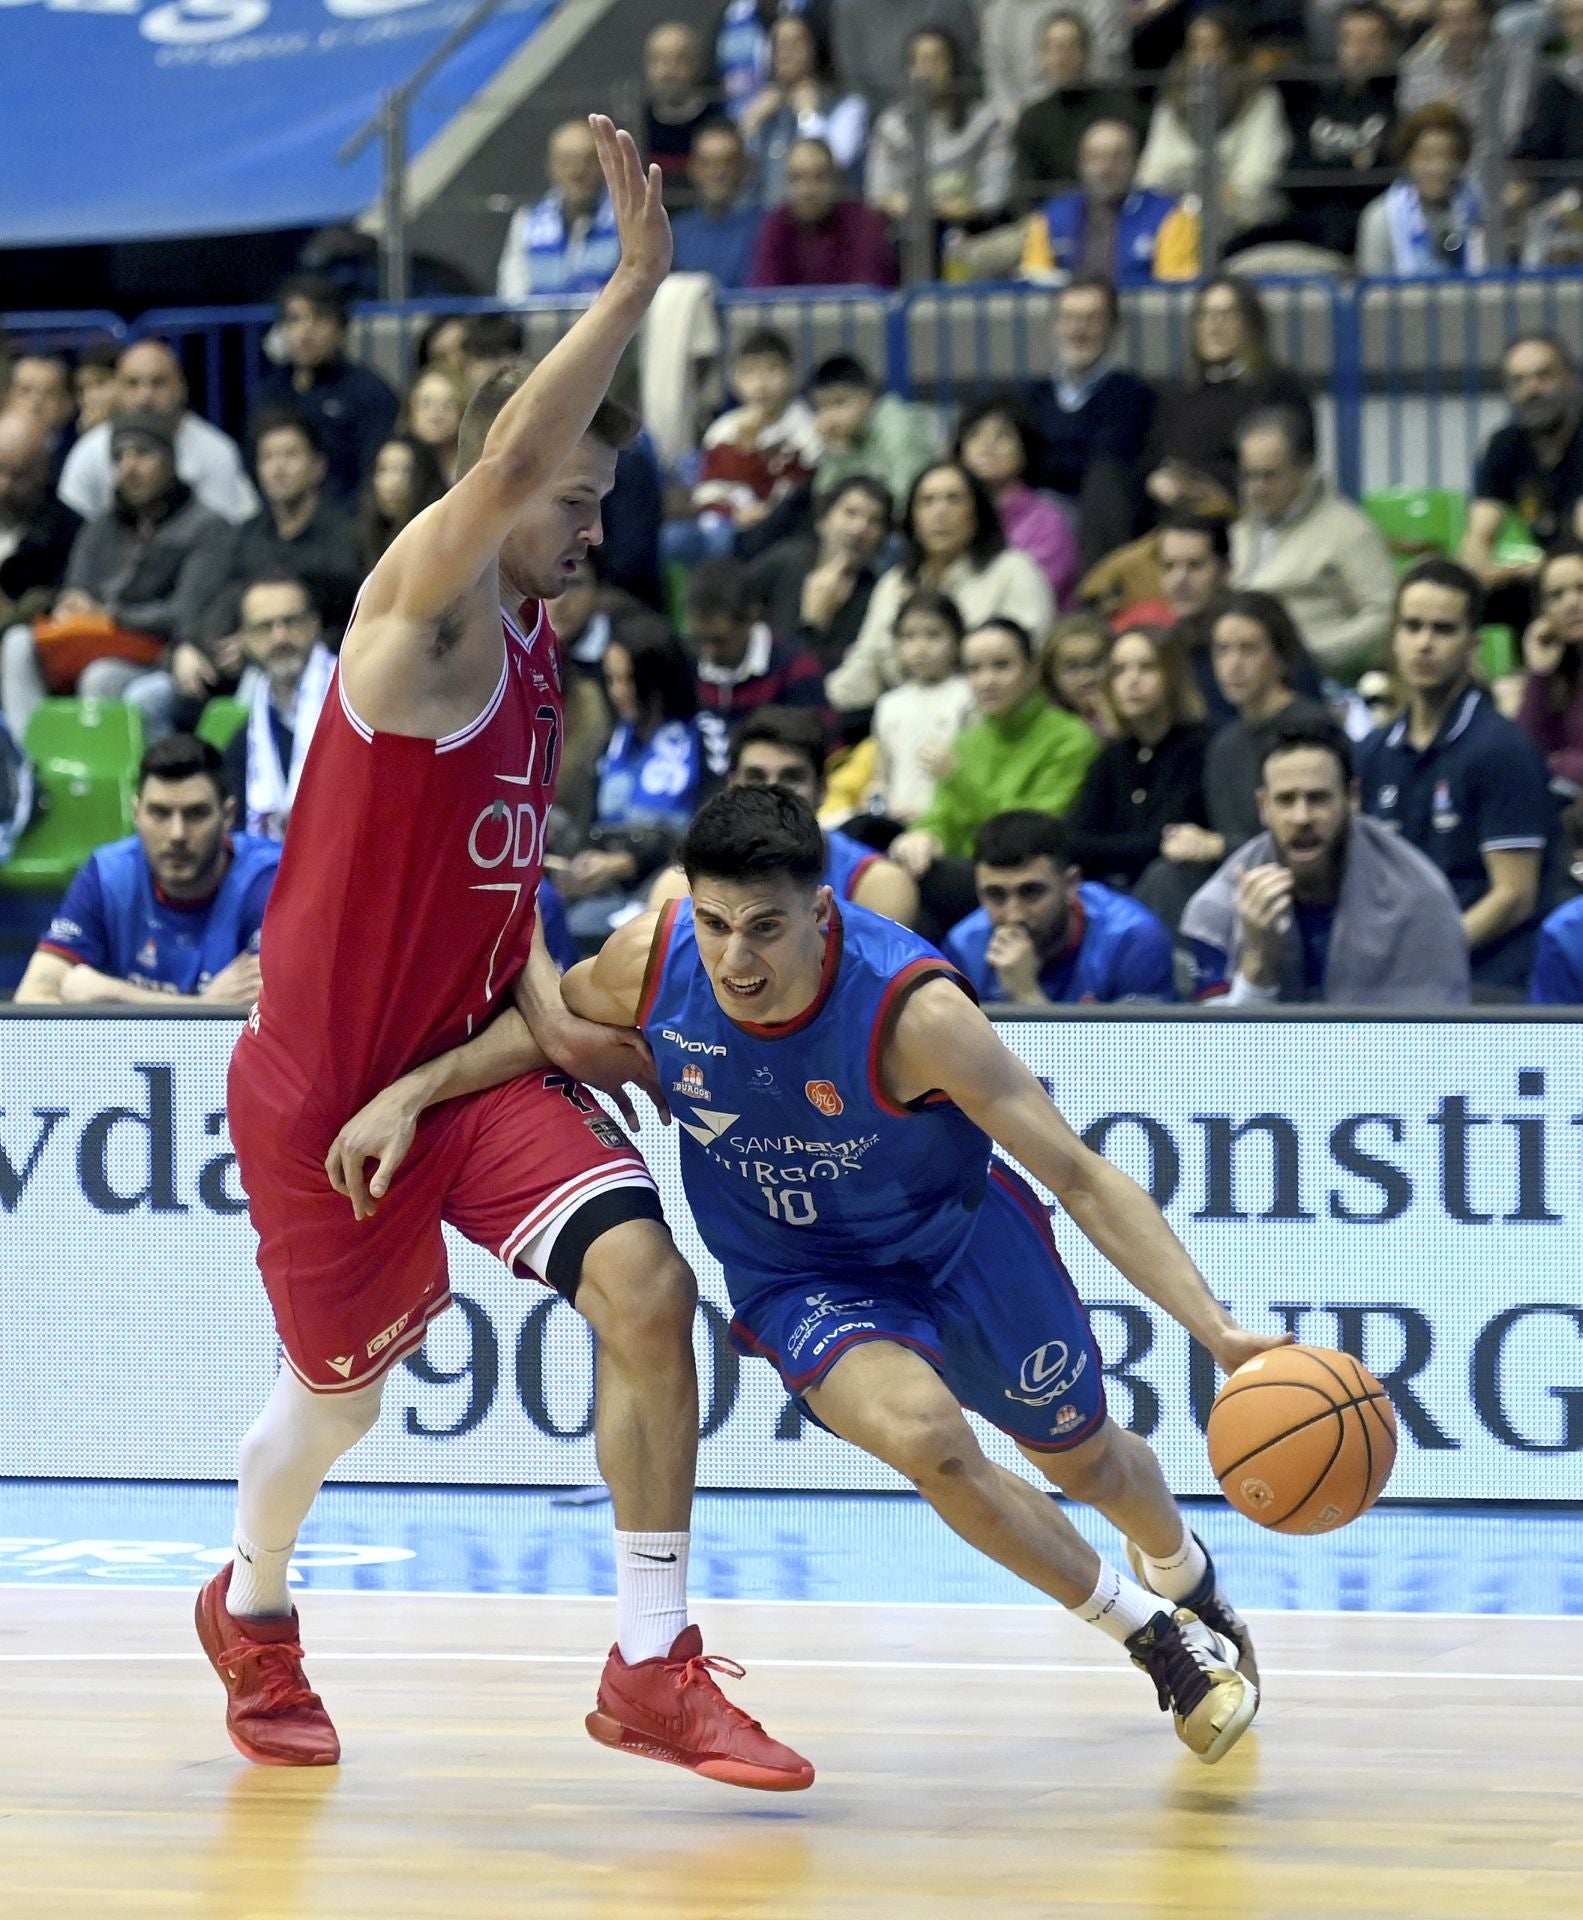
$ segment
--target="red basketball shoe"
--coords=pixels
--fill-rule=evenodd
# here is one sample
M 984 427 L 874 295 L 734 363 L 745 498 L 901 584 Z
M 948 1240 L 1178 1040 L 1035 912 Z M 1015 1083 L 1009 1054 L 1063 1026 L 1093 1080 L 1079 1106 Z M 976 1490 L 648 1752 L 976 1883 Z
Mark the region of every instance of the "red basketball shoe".
M 700 1629 L 690 1625 L 679 1635 L 667 1655 L 629 1664 L 613 1646 L 600 1682 L 596 1710 L 586 1717 L 587 1730 L 595 1740 L 617 1749 L 683 1767 L 723 1783 L 769 1791 L 794 1791 L 810 1787 L 815 1777 L 811 1763 L 767 1735 L 758 1722 L 726 1699 L 712 1676 L 717 1672 L 741 1679 L 745 1669 L 731 1660 L 704 1656 Z
M 281 1618 L 235 1618 L 227 1611 L 226 1600 L 232 1569 L 229 1563 L 198 1593 L 195 1615 L 199 1640 L 228 1694 L 226 1725 L 232 1742 L 244 1757 L 259 1764 L 283 1766 L 321 1766 L 337 1764 L 340 1754 L 339 1739 L 318 1695 L 309 1688 L 304 1675 L 297 1612 Z

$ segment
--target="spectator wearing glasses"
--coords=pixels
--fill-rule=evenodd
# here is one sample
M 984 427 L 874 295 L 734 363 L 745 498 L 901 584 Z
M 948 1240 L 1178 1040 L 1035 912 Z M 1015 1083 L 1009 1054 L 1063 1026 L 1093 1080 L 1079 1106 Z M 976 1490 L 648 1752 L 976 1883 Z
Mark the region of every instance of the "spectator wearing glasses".
M 249 709 L 248 723 L 232 738 L 225 760 L 226 785 L 242 802 L 247 832 L 272 840 L 283 840 L 309 746 L 334 673 L 334 657 L 324 639 L 319 615 L 309 582 L 282 569 L 254 577 L 242 593 L 239 630 L 247 666 L 239 690 Z

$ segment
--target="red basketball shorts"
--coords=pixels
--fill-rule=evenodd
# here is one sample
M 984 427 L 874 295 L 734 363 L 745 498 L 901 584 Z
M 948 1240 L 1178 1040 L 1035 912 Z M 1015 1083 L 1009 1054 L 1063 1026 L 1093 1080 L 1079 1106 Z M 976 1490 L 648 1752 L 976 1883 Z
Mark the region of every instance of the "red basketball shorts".
M 444 1103 L 422 1115 L 413 1145 L 372 1217 L 358 1222 L 347 1199 L 331 1188 L 323 1160 L 347 1114 L 331 1122 L 319 1109 L 294 1064 L 245 1028 L 232 1058 L 227 1088 L 231 1136 L 259 1243 L 258 1260 L 287 1360 L 304 1384 L 319 1392 L 344 1392 L 368 1385 L 422 1342 L 428 1323 L 450 1303 L 443 1223 L 546 1285 L 582 1223 L 660 1216 L 654 1183 L 638 1151 L 595 1100 L 567 1076 L 538 1071 L 488 1092 Z

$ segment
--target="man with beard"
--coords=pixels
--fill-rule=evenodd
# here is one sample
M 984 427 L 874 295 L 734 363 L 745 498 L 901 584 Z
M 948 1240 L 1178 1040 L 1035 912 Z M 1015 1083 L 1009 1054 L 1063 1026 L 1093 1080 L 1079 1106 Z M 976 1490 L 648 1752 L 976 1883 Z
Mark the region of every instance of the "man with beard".
M 31 960 L 15 995 L 19 1005 L 110 1003 L 178 1010 L 186 1006 L 249 1005 L 260 989 L 258 952 L 262 921 L 281 851 L 272 841 L 232 832 L 237 803 L 225 792 L 219 753 L 207 743 L 174 734 L 149 749 L 140 765 L 132 836 L 97 849 L 76 876 Z
M 322 640 L 320 616 L 307 582 L 281 570 L 257 576 L 242 593 L 240 635 L 249 670 L 242 684 L 249 707 L 248 723 L 232 738 L 225 762 L 228 788 L 243 799 L 248 831 L 276 841 L 282 840 L 315 726 L 334 672 L 334 657 Z
M 1069 860 L 1066 830 L 1061 820 L 1029 809 L 1003 813 L 981 827 L 975 845 L 974 882 L 980 905 L 949 932 L 942 949 L 972 984 L 980 1000 L 1029 1009 L 1066 1003 L 1175 1000 L 1171 937 L 1156 915 L 1123 893 L 1083 879 Z
M 1451 887 L 1427 858 L 1404 840 L 1355 812 L 1352 751 L 1344 733 L 1326 717 L 1297 717 L 1278 724 L 1264 754 L 1258 798 L 1265 831 L 1235 853 L 1190 900 L 1181 926 L 1195 963 L 1199 998 L 1224 995 L 1229 1004 L 1312 1002 L 1358 1006 L 1430 1007 L 1466 1003 L 1469 997 L 1468 953 Z
M 1555 335 L 1537 333 L 1520 336 L 1507 347 L 1500 370 L 1513 421 L 1491 435 L 1476 468 L 1466 530 L 1458 556 L 1487 590 L 1487 616 L 1521 630 L 1531 617 L 1536 562 L 1498 562 L 1494 550 L 1502 525 L 1512 513 L 1522 520 L 1535 544 L 1546 550 L 1564 538 L 1583 534 L 1583 383 L 1570 349 Z

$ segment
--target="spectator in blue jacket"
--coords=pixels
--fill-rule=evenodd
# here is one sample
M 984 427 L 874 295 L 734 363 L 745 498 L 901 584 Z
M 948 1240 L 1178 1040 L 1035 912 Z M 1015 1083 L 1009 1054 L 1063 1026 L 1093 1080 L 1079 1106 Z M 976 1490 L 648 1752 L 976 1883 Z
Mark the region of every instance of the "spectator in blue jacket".
M 232 832 L 237 802 L 225 791 L 221 758 L 215 747 L 188 736 L 170 735 L 147 750 L 139 770 L 133 835 L 95 850 L 76 876 L 18 986 L 16 1000 L 22 1004 L 113 1003 L 176 1009 L 199 1005 L 251 1005 L 259 990 L 258 948 L 264 913 L 282 848 L 275 841 Z
M 1045 278 L 1083 273 L 1102 276 L 1122 285 L 1195 278 L 1198 271 L 1198 222 L 1172 195 L 1135 186 L 1139 149 L 1137 130 L 1121 118 L 1099 118 L 1086 127 L 1079 146 L 1079 188 L 1053 197 L 1028 223 L 1022 262 L 1023 277 Z
M 1175 1001 L 1171 935 L 1162 922 L 1130 897 L 1095 883 L 1082 883 L 1079 869 L 1069 864 L 1068 838 L 1061 820 L 1032 810 L 1015 810 L 993 817 L 979 831 L 975 845 L 975 886 L 980 906 L 951 929 L 944 943 L 945 954 L 967 977 L 982 1001 L 1030 1008 L 1081 1002 Z
M 693 198 L 691 208 L 673 217 L 673 271 L 710 273 L 723 289 L 739 289 L 746 286 L 764 209 L 744 196 L 749 161 L 741 132 L 727 122 L 713 122 L 702 127 L 693 138 L 687 172 Z

